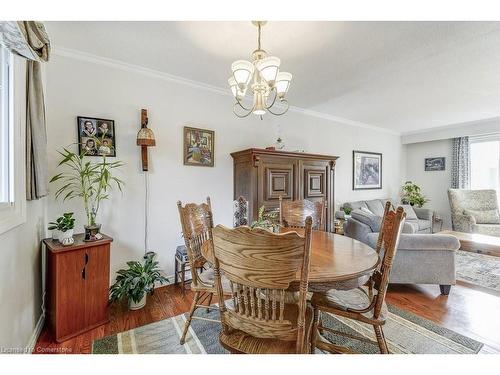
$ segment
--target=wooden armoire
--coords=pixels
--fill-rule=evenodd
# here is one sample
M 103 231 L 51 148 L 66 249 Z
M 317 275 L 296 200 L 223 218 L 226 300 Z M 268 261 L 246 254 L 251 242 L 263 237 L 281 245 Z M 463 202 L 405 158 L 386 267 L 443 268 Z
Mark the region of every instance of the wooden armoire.
M 333 231 L 334 201 L 334 173 L 337 156 L 330 156 L 296 152 L 280 151 L 252 148 L 232 153 L 234 164 L 233 176 L 234 180 L 234 200 L 241 196 L 249 201 L 249 222 L 257 219 L 259 207 L 263 205 L 269 210 L 277 210 L 279 206 L 279 196 L 293 200 L 307 199 L 313 201 L 325 199 L 325 227 L 327 231 Z

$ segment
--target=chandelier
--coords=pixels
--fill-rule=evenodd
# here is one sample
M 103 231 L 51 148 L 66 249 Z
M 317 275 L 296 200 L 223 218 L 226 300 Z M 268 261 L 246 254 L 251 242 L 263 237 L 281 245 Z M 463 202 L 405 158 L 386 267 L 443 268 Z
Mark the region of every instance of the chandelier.
M 263 21 L 254 21 L 252 22 L 258 29 L 258 47 L 252 54 L 252 62 L 244 60 L 237 60 L 231 65 L 232 75 L 228 80 L 229 85 L 233 95 L 236 100 L 233 107 L 233 111 L 236 116 L 242 118 L 249 116 L 252 113 L 261 117 L 267 112 L 269 112 L 274 115 L 282 115 L 288 111 L 289 105 L 285 97 L 290 85 L 292 77 L 291 73 L 279 71 L 280 61 L 279 57 L 268 56 L 266 51 L 261 48 L 261 27 L 267 23 Z M 244 105 L 243 101 L 249 88 L 253 96 L 253 105 L 250 107 Z M 282 105 L 274 105 L 278 103 Z

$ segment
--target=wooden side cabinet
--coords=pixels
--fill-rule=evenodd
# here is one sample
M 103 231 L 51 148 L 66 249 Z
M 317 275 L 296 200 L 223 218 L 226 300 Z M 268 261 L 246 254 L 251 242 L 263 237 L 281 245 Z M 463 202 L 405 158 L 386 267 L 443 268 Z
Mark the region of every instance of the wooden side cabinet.
M 101 240 L 90 242 L 83 242 L 83 234 L 76 234 L 73 246 L 63 246 L 57 241 L 50 239 L 43 240 L 47 253 L 47 291 L 46 300 L 49 326 L 56 341 L 61 342 L 88 330 L 92 329 L 109 321 L 108 312 L 110 261 L 110 245 L 113 239 L 105 234 Z

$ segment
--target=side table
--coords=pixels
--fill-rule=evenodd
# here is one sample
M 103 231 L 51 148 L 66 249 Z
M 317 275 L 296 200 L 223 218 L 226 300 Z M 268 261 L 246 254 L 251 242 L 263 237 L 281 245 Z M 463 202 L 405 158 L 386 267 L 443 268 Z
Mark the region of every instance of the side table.
M 442 231 L 443 223 L 443 218 L 435 213 L 434 212 L 432 219 L 432 226 L 431 231 L 433 234 Z M 434 229 L 436 225 L 439 225 L 439 230 L 435 231 Z

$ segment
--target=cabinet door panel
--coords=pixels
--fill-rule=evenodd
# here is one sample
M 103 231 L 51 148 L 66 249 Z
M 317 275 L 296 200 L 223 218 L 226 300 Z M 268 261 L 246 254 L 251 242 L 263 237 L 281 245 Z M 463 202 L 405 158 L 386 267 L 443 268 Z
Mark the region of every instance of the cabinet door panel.
M 279 203 L 279 197 L 281 196 L 285 199 L 295 199 L 296 183 L 296 175 L 295 177 L 296 165 L 292 162 L 287 163 L 279 159 L 275 161 L 271 160 L 261 160 L 259 167 L 259 179 L 264 182 L 259 185 L 259 206 L 265 205 L 267 209 L 273 209 L 278 207 Z
M 84 318 L 85 312 L 85 281 L 83 277 L 84 261 L 85 250 L 79 250 L 77 251 L 70 251 L 56 255 L 56 265 L 57 269 L 55 272 L 57 280 L 56 311 L 57 320 L 55 329 L 57 338 L 62 338 L 80 330 L 86 327 Z
M 316 161 L 301 161 L 300 166 L 301 175 L 300 178 L 301 184 L 300 188 L 301 194 L 301 199 L 306 199 L 312 201 L 324 201 L 325 203 L 323 214 L 324 229 L 329 230 L 330 229 L 329 218 L 331 214 L 328 201 L 331 199 L 329 192 L 330 187 L 329 185 L 330 181 L 329 178 L 330 168 L 328 162 Z
M 92 247 L 86 249 L 86 283 L 85 287 L 86 291 L 85 296 L 85 321 L 87 326 L 91 326 L 102 322 L 108 319 L 108 300 L 110 257 L 110 246 L 107 244 L 100 246 Z

